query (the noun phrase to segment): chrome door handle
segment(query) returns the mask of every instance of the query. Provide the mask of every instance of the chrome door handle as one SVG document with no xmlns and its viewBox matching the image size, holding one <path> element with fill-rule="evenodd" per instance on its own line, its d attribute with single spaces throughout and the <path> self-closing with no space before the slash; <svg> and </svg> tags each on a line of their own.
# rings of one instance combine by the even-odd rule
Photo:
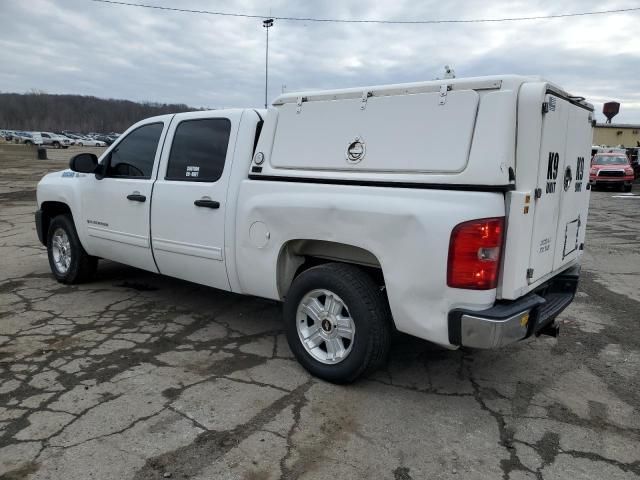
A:
<svg viewBox="0 0 640 480">
<path fill-rule="evenodd" d="M 212 200 L 208 199 L 201 199 L 194 201 L 194 205 L 198 207 L 202 207 L 214 209 L 218 209 L 220 207 L 220 203 L 217 201 Z"/>
</svg>

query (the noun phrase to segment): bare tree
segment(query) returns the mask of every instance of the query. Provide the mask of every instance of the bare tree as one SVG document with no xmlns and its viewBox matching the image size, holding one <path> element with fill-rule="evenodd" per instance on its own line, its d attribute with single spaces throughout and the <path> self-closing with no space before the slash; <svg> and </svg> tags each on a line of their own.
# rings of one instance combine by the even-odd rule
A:
<svg viewBox="0 0 640 480">
<path fill-rule="evenodd" d="M 81 132 L 121 132 L 137 121 L 151 116 L 197 110 L 183 104 L 139 103 L 126 100 L 105 99 L 89 96 L 48 94 L 39 90 L 33 90 L 26 94 L 10 93 L 0 93 L 0 128 L 20 130 L 57 131 L 67 130 Z"/>
</svg>

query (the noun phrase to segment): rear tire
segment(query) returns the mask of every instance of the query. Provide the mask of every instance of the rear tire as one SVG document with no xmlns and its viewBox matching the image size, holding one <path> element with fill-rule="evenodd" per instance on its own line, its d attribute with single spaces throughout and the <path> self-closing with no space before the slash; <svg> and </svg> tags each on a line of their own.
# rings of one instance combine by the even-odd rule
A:
<svg viewBox="0 0 640 480">
<path fill-rule="evenodd" d="M 70 215 L 58 215 L 50 223 L 47 235 L 47 249 L 50 268 L 57 281 L 66 284 L 75 284 L 84 282 L 92 278 L 97 269 L 98 259 L 87 254 L 80 242 L 74 223 Z"/>
<path fill-rule="evenodd" d="M 346 264 L 330 263 L 308 269 L 295 279 L 287 295 L 284 305 L 284 315 L 286 334 L 290 348 L 297 359 L 311 374 L 330 382 L 341 384 L 353 382 L 358 378 L 374 371 L 384 364 L 388 356 L 392 326 L 390 312 L 385 296 L 370 276 L 356 266 Z"/>
<path fill-rule="evenodd" d="M 633 185 L 625 185 L 623 188 L 624 192 L 626 192 L 628 193 L 632 191 Z"/>
</svg>

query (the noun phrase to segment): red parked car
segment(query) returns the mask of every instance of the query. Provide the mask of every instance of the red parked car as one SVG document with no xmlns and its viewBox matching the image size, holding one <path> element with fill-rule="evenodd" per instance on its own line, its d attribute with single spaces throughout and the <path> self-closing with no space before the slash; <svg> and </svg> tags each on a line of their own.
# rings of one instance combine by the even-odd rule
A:
<svg viewBox="0 0 640 480">
<path fill-rule="evenodd" d="M 634 179 L 634 171 L 626 155 L 619 153 L 600 153 L 593 156 L 590 172 L 589 182 L 592 186 L 605 185 L 617 186 L 626 192 L 631 192 Z"/>
</svg>

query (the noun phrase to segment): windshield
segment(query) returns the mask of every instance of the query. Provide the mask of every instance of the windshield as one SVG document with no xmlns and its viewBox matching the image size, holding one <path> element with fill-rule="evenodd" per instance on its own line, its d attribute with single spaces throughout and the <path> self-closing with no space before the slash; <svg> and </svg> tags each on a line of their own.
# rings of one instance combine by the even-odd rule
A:
<svg viewBox="0 0 640 480">
<path fill-rule="evenodd" d="M 614 156 L 608 155 L 610 156 L 599 155 L 594 158 L 593 164 L 598 165 L 613 165 L 628 164 L 628 160 L 626 156 Z"/>
</svg>

